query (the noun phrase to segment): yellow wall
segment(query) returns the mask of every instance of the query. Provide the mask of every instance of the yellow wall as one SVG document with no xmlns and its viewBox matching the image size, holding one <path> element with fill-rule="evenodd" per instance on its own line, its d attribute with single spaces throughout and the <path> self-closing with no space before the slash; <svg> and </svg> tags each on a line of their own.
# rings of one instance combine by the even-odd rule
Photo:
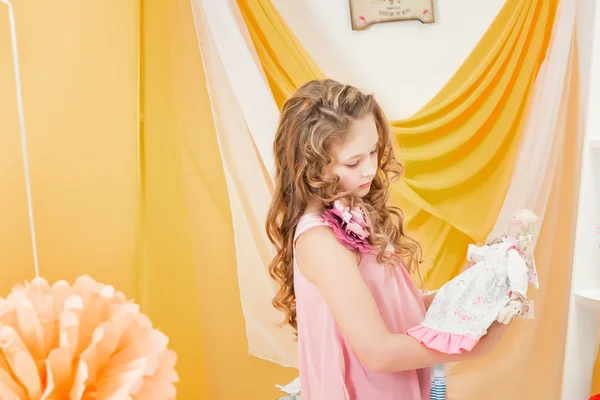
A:
<svg viewBox="0 0 600 400">
<path fill-rule="evenodd" d="M 52 2 L 15 1 L 15 8 L 21 64 L 25 116 L 27 128 L 32 186 L 41 273 L 48 280 L 66 279 L 70 281 L 82 274 L 88 274 L 100 281 L 109 282 L 129 296 L 136 297 L 137 221 L 138 216 L 137 157 L 137 40 L 138 2 L 131 0 L 57 0 Z M 0 293 L 5 296 L 14 283 L 33 278 L 34 274 L 17 114 L 12 60 L 6 5 L 0 4 L 0 260 L 1 269 Z"/>
</svg>

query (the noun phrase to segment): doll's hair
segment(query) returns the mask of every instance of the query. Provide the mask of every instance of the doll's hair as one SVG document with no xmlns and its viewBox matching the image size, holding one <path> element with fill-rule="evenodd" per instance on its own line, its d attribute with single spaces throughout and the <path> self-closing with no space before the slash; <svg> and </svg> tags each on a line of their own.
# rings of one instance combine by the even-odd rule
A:
<svg viewBox="0 0 600 400">
<path fill-rule="evenodd" d="M 513 214 L 512 218 L 521 221 L 522 231 L 518 239 L 521 256 L 525 259 L 527 266 L 530 267 L 533 265 L 534 257 L 534 248 L 532 240 L 536 224 L 539 219 L 531 210 L 526 209 L 522 209 Z M 494 238 L 486 243 L 489 245 L 501 242 L 507 235 L 504 232 L 500 237 Z"/>
<path fill-rule="evenodd" d="M 521 222 L 523 231 L 519 238 L 519 247 L 528 267 L 532 266 L 534 258 L 534 247 L 532 242 L 532 238 L 536 224 L 539 219 L 531 210 L 524 209 L 516 212 L 513 217 Z"/>
<path fill-rule="evenodd" d="M 378 166 L 370 191 L 362 200 L 371 220 L 371 234 L 369 239 L 374 248 L 379 249 L 378 261 L 387 264 L 404 260 L 407 268 L 415 272 L 422 258 L 422 251 L 418 242 L 406 236 L 403 230 L 403 213 L 399 208 L 388 205 L 388 188 L 391 182 L 401 175 L 403 167 L 395 158 L 389 124 L 382 110 L 372 95 L 364 93 L 352 86 L 327 79 L 310 81 L 298 89 L 283 105 L 273 147 L 275 162 L 275 188 L 266 223 L 267 235 L 275 247 L 276 253 L 269 266 L 270 275 L 280 285 L 272 304 L 286 315 L 284 322 L 296 329 L 296 302 L 293 273 L 293 243 L 296 227 L 310 202 L 319 202 L 324 209 L 330 207 L 336 199 L 342 199 L 353 205 L 354 200 L 349 193 L 342 192 L 338 185 L 340 178 L 336 175 L 326 175 L 325 170 L 332 160 L 330 153 L 332 144 L 340 140 L 344 140 L 353 121 L 369 116 L 373 117 L 379 137 L 377 148 Z M 389 251 L 391 245 L 396 253 Z"/>
</svg>

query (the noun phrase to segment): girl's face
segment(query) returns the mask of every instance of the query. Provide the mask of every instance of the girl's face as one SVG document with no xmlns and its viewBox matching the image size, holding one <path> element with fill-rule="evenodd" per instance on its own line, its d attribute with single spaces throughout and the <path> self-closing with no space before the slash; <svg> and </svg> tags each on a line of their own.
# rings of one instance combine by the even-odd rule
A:
<svg viewBox="0 0 600 400">
<path fill-rule="evenodd" d="M 343 141 L 334 144 L 331 149 L 330 154 L 332 161 L 326 168 L 325 173 L 339 175 L 339 183 L 342 190 L 351 192 L 356 198 L 361 198 L 369 193 L 372 181 L 376 174 L 378 166 L 378 150 L 379 136 L 374 119 L 371 114 L 359 120 L 354 120 L 351 124 L 348 132 Z"/>
</svg>

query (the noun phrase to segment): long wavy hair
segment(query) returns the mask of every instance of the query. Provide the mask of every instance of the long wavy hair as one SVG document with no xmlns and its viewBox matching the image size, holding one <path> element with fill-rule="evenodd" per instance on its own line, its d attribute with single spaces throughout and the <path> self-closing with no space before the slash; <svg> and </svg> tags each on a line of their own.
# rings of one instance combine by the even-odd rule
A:
<svg viewBox="0 0 600 400">
<path fill-rule="evenodd" d="M 336 199 L 344 199 L 351 204 L 358 200 L 352 198 L 350 193 L 341 191 L 338 185 L 339 179 L 338 175 L 326 175 L 325 170 L 332 160 L 329 154 L 332 144 L 344 138 L 352 121 L 372 115 L 375 121 L 379 137 L 378 147 L 378 167 L 369 193 L 361 200 L 371 219 L 371 234 L 369 239 L 374 248 L 378 249 L 378 262 L 395 266 L 401 265 L 414 272 L 423 258 L 419 243 L 405 235 L 403 229 L 403 213 L 399 208 L 387 205 L 389 184 L 402 175 L 403 167 L 395 158 L 389 124 L 382 110 L 372 95 L 363 93 L 354 87 L 328 79 L 310 81 L 301 87 L 284 104 L 274 142 L 275 169 L 275 191 L 266 220 L 266 233 L 276 249 L 276 254 L 269 267 L 270 276 L 279 283 L 279 289 L 272 304 L 286 315 L 282 325 L 289 324 L 297 330 L 296 307 L 293 273 L 293 245 L 296 226 L 311 202 L 319 202 L 324 209 L 330 207 Z"/>
</svg>

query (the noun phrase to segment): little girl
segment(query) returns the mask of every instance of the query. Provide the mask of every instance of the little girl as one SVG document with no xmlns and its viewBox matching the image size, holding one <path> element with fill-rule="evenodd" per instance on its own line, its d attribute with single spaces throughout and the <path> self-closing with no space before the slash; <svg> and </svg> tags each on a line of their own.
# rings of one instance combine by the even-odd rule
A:
<svg viewBox="0 0 600 400">
<path fill-rule="evenodd" d="M 285 321 L 297 330 L 302 400 L 418 400 L 430 398 L 430 366 L 463 360 L 488 353 L 498 342 L 504 331 L 504 325 L 494 324 L 471 352 L 452 356 L 430 349 L 406 334 L 406 330 L 422 323 L 431 297 L 423 298 L 411 278 L 409 271 L 416 269 L 421 259 L 420 245 L 403 233 L 401 210 L 387 204 L 389 184 L 402 170 L 394 155 L 389 125 L 381 109 L 372 96 L 364 94 L 355 88 L 329 80 L 314 80 L 302 86 L 284 105 L 274 144 L 276 187 L 267 220 L 267 232 L 277 251 L 270 265 L 271 276 L 279 283 L 280 289 L 273 301 L 275 307 L 285 313 Z"/>
</svg>

